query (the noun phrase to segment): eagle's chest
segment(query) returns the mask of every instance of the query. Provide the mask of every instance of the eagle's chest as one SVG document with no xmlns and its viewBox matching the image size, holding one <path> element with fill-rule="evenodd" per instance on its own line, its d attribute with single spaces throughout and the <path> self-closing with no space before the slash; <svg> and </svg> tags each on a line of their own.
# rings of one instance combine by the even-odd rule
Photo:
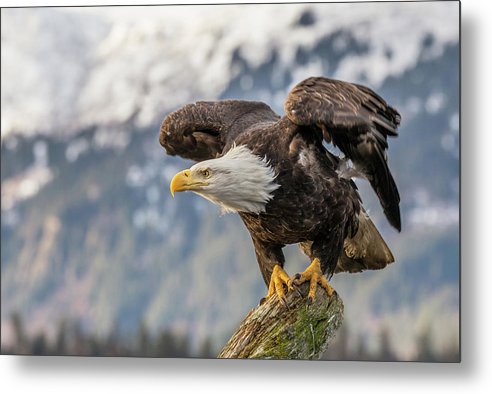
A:
<svg viewBox="0 0 492 394">
<path fill-rule="evenodd" d="M 291 244 L 316 239 L 346 221 L 351 219 L 356 210 L 357 198 L 352 187 L 346 179 L 341 179 L 332 164 L 327 159 L 325 149 L 313 140 L 307 140 L 301 132 L 294 132 L 290 137 L 277 141 L 275 151 L 264 147 L 273 145 L 264 143 L 254 146 L 254 152 L 268 161 L 273 168 L 276 175 L 275 181 L 280 187 L 272 193 L 273 198 L 266 204 L 264 212 L 257 214 L 242 213 L 241 216 L 249 231 L 255 236 L 265 241 L 280 244 Z"/>
<path fill-rule="evenodd" d="M 343 220 L 343 215 L 341 208 L 342 201 L 338 201 L 337 183 L 336 179 L 321 179 L 292 171 L 290 173 L 280 174 L 278 179 L 280 186 L 275 192 L 272 200 L 267 203 L 265 212 L 260 214 L 240 214 L 249 231 L 257 237 L 265 241 L 281 244 L 291 244 L 314 239 L 324 232 L 329 230 L 330 226 Z"/>
</svg>

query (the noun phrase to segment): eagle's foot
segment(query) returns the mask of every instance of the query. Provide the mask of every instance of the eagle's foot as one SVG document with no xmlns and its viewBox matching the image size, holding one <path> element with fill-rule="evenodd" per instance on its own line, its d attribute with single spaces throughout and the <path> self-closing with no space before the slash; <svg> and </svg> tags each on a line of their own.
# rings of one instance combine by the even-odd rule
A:
<svg viewBox="0 0 492 394">
<path fill-rule="evenodd" d="M 314 301 L 317 288 L 318 284 L 325 289 L 329 297 L 331 297 L 335 291 L 329 284 L 328 281 L 321 271 L 320 262 L 318 258 L 315 258 L 305 271 L 301 273 L 296 274 L 293 281 L 292 281 L 294 285 L 299 285 L 305 282 L 309 281 L 310 285 L 307 302 L 310 304 Z"/>
<path fill-rule="evenodd" d="M 292 281 L 284 269 L 279 265 L 275 265 L 270 279 L 269 288 L 266 297 L 262 299 L 261 304 L 276 294 L 281 302 L 287 307 L 287 301 L 285 293 L 284 286 L 286 286 L 288 291 L 293 290 Z"/>
</svg>

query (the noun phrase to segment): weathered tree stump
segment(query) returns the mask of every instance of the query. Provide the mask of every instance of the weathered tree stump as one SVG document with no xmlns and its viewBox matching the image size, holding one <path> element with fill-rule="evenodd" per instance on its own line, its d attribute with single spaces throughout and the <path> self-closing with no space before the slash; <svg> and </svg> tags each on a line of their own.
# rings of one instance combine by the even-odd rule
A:
<svg viewBox="0 0 492 394">
<path fill-rule="evenodd" d="M 256 307 L 249 313 L 218 356 L 218 358 L 246 358 L 269 359 L 319 359 L 343 322 L 343 302 L 336 292 L 330 298 L 322 288 L 318 287 L 315 299 L 311 305 L 307 305 L 307 294 L 310 286 L 306 283 L 287 293 L 287 307 L 281 303 L 277 297 L 273 297 L 263 304 Z"/>
</svg>

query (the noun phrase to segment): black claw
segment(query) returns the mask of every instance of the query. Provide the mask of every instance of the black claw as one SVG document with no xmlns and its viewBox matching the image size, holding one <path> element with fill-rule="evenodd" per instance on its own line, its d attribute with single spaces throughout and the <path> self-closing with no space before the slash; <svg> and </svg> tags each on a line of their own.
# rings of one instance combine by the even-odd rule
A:
<svg viewBox="0 0 492 394">
<path fill-rule="evenodd" d="M 307 299 L 307 305 L 311 305 L 313 302 L 313 297 L 309 296 Z"/>
<path fill-rule="evenodd" d="M 262 297 L 264 298 L 261 298 L 259 304 L 260 306 L 264 304 L 266 302 L 267 298 L 266 297 Z"/>
<path fill-rule="evenodd" d="M 299 273 L 298 273 L 294 276 L 294 280 L 299 280 L 301 278 L 301 274 Z"/>
</svg>

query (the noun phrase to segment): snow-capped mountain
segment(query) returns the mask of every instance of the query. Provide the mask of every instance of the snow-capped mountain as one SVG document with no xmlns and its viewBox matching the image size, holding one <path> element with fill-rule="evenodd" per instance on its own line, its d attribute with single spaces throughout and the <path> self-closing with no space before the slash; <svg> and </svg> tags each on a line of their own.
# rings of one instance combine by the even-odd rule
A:
<svg viewBox="0 0 492 394">
<path fill-rule="evenodd" d="M 265 101 L 281 115 L 285 96 L 292 85 L 309 76 L 322 75 L 363 83 L 372 87 L 400 111 L 403 119 L 399 138 L 390 140 L 389 160 L 402 196 L 403 233 L 395 234 L 386 223 L 372 191 L 363 182 L 359 185 L 366 205 L 397 257 L 397 263 L 382 271 L 334 277 L 334 284 L 346 303 L 346 321 L 352 338 L 364 337 L 372 347 L 378 347 L 377 331 L 384 325 L 397 340 L 398 358 L 415 358 L 415 341 L 422 329 L 430 328 L 438 350 L 456 342 L 458 333 L 459 67 L 458 2 L 388 3 L 192 6 L 20 9 L 2 9 L 2 147 L 2 345 L 9 342 L 9 316 L 16 311 L 29 320 L 30 331 L 44 330 L 53 336 L 53 323 L 65 318 L 77 319 L 86 329 L 103 336 L 115 328 L 132 333 L 142 320 L 151 329 L 170 327 L 199 339 L 212 332 L 216 343 L 223 343 L 241 318 L 265 292 L 248 235 L 235 215 L 218 216 L 215 208 L 200 199 L 185 195 L 172 201 L 166 190 L 171 175 L 188 164 L 179 159 L 166 157 L 157 140 L 161 118 L 179 106 L 192 101 L 234 98 Z M 305 262 L 295 249 L 287 249 L 288 272 L 304 269 Z"/>
<path fill-rule="evenodd" d="M 275 95 L 270 97 L 271 87 L 256 88 L 250 95 L 267 100 L 280 111 L 286 92 L 291 85 L 309 76 L 326 74 L 328 68 L 332 77 L 352 81 L 362 81 L 377 89 L 390 77 L 397 77 L 417 65 L 417 61 L 434 59 L 442 55 L 447 45 L 457 44 L 457 7 L 437 2 L 423 5 L 417 3 L 355 4 L 319 4 L 257 5 L 132 7 L 35 9 L 7 9 L 2 12 L 2 138 L 11 133 L 57 132 L 70 135 L 86 127 L 116 125 L 131 121 L 138 127 L 148 127 L 159 123 L 167 110 L 199 98 L 217 99 L 226 90 L 231 80 L 240 75 L 243 90 L 252 90 L 251 79 L 242 68 L 254 70 L 267 63 L 275 56 L 275 73 L 271 82 Z M 332 36 L 330 57 L 315 51 Z M 245 66 L 231 67 L 239 57 Z M 421 54 L 423 42 L 427 44 L 425 52 Z"/>
</svg>

